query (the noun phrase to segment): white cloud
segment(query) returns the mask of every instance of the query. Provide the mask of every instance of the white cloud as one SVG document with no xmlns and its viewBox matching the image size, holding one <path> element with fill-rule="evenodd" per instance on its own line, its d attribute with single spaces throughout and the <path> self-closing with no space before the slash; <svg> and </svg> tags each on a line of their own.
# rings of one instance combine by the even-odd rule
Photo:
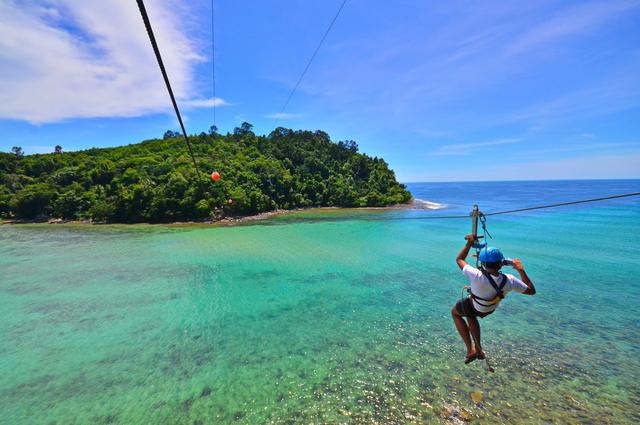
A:
<svg viewBox="0 0 640 425">
<path fill-rule="evenodd" d="M 215 97 L 217 98 L 197 99 L 187 100 L 180 103 L 183 105 L 186 107 L 197 108 L 209 108 L 221 106 L 227 106 L 230 104 L 223 99 Z"/>
<path fill-rule="evenodd" d="M 520 139 L 510 138 L 508 139 L 498 139 L 484 142 L 444 145 L 432 152 L 432 155 L 468 155 L 485 148 L 494 146 L 518 143 Z"/>
<path fill-rule="evenodd" d="M 3 86 L 0 96 L 0 118 L 23 120 L 34 123 L 54 122 L 72 118 L 105 117 L 127 117 L 160 112 L 171 111 L 171 105 L 136 4 L 130 0 L 106 0 L 91 2 L 79 0 L 45 0 L 32 3 L 5 0 L 0 3 L 0 76 Z M 209 106 L 206 100 L 195 100 L 194 66 L 206 60 L 198 51 L 195 41 L 189 38 L 181 29 L 186 15 L 185 4 L 176 0 L 147 0 L 147 8 L 174 91 L 179 101 L 194 106 Z"/>
<path fill-rule="evenodd" d="M 280 120 L 285 119 L 292 119 L 299 118 L 303 115 L 300 114 L 292 113 L 275 113 L 265 116 L 268 118 L 276 119 Z"/>
</svg>

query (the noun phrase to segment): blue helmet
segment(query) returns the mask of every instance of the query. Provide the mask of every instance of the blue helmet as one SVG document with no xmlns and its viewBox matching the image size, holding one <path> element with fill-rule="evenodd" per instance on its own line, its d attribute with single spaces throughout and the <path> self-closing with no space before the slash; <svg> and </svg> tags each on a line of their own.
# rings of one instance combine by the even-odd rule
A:
<svg viewBox="0 0 640 425">
<path fill-rule="evenodd" d="M 498 248 L 492 247 L 488 247 L 481 249 L 479 256 L 479 260 L 483 263 L 500 263 L 504 258 L 504 256 Z"/>
</svg>

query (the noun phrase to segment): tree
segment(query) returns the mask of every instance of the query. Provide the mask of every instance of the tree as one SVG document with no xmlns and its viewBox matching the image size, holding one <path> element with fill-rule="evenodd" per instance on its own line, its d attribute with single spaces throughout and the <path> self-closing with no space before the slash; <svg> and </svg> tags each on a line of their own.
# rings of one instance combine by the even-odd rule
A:
<svg viewBox="0 0 640 425">
<path fill-rule="evenodd" d="M 13 196 L 11 192 L 8 188 L 4 186 L 0 186 L 0 217 L 9 216 L 11 210 L 12 200 Z"/>
<path fill-rule="evenodd" d="M 234 128 L 234 135 L 242 137 L 245 136 L 249 135 L 254 136 L 254 135 L 253 131 L 252 133 L 253 125 L 247 122 L 243 122 L 239 128 L 238 127 Z"/>
<path fill-rule="evenodd" d="M 16 159 L 20 159 L 20 158 L 24 157 L 23 149 L 22 148 L 18 146 L 15 146 L 11 148 L 11 152 L 15 155 Z"/>
<path fill-rule="evenodd" d="M 351 140 L 348 140 L 344 142 L 344 144 L 345 148 L 353 153 L 359 152 L 358 151 L 358 145 L 355 141 Z"/>
<path fill-rule="evenodd" d="M 50 211 L 49 204 L 55 193 L 50 186 L 42 183 L 27 186 L 16 194 L 16 200 L 15 209 L 17 217 L 22 218 L 35 218 L 41 216 L 46 216 Z"/>
<path fill-rule="evenodd" d="M 293 131 L 289 129 L 287 129 L 283 127 L 278 127 L 272 131 L 269 136 L 269 138 L 273 139 L 274 138 L 282 138 L 288 136 L 293 133 Z"/>
<path fill-rule="evenodd" d="M 57 154 L 61 154 L 62 152 L 62 146 L 58 145 L 56 145 L 54 149 L 54 153 Z"/>
<path fill-rule="evenodd" d="M 211 135 L 213 136 L 218 134 L 218 127 L 214 125 L 211 125 L 209 129 L 209 135 Z"/>
<path fill-rule="evenodd" d="M 168 130 L 164 133 L 163 138 L 164 140 L 172 138 L 179 137 L 180 135 L 180 133 L 172 131 L 173 130 Z"/>
<path fill-rule="evenodd" d="M 101 200 L 92 205 L 88 212 L 90 218 L 95 221 L 100 222 L 105 222 L 112 218 L 115 208 L 113 204 L 105 200 Z"/>
<path fill-rule="evenodd" d="M 58 198 L 53 203 L 53 214 L 57 217 L 67 219 L 71 219 L 78 218 L 79 214 L 86 210 L 90 205 L 80 192 L 76 190 L 69 190 L 58 196 Z"/>
<path fill-rule="evenodd" d="M 110 183 L 114 176 L 115 170 L 115 166 L 113 162 L 108 159 L 101 159 L 94 163 L 92 169 L 88 172 L 88 176 L 94 184 L 102 185 Z"/>
<path fill-rule="evenodd" d="M 75 181 L 79 180 L 80 173 L 78 167 L 66 167 L 58 170 L 51 174 L 51 178 L 57 185 L 61 186 L 65 186 L 69 185 Z"/>
</svg>

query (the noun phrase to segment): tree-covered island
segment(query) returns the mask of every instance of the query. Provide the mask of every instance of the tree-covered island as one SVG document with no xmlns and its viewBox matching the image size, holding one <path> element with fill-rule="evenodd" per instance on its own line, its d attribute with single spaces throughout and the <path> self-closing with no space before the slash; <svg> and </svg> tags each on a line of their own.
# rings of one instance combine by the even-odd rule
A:
<svg viewBox="0 0 640 425">
<path fill-rule="evenodd" d="M 384 206 L 408 202 L 411 196 L 384 160 L 359 153 L 357 143 L 350 141 L 333 143 L 324 131 L 295 131 L 279 127 L 267 136 L 255 136 L 250 124 L 244 123 L 226 135 L 217 134 L 215 126 L 208 132 L 190 138 L 201 176 L 197 176 L 183 138 L 177 133 L 168 130 L 163 138 L 130 145 L 111 148 L 96 148 L 74 152 L 63 152 L 59 145 L 51 154 L 24 155 L 19 147 L 13 148 L 11 153 L 0 152 L 0 217 L 26 220 L 52 218 L 117 223 L 184 221 L 188 220 L 219 219 L 228 216 L 250 215 L 274 210 L 321 206 L 351 207 Z M 208 178 L 212 171 L 218 171 L 222 177 L 218 182 Z"/>
</svg>

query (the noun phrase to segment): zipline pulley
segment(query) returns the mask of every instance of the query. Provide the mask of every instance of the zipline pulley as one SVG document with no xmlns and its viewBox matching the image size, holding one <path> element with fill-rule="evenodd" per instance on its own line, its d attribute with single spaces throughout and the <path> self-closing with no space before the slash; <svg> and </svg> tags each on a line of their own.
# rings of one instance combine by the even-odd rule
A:
<svg viewBox="0 0 640 425">
<path fill-rule="evenodd" d="M 470 214 L 471 218 L 471 233 L 474 237 L 474 243 L 472 247 L 479 250 L 486 247 L 486 239 L 484 242 L 480 242 L 479 239 L 483 239 L 484 236 L 478 236 L 478 221 L 480 220 L 484 231 L 486 234 L 486 219 L 480 210 L 479 212 L 478 205 L 474 204 L 473 209 Z"/>
</svg>

